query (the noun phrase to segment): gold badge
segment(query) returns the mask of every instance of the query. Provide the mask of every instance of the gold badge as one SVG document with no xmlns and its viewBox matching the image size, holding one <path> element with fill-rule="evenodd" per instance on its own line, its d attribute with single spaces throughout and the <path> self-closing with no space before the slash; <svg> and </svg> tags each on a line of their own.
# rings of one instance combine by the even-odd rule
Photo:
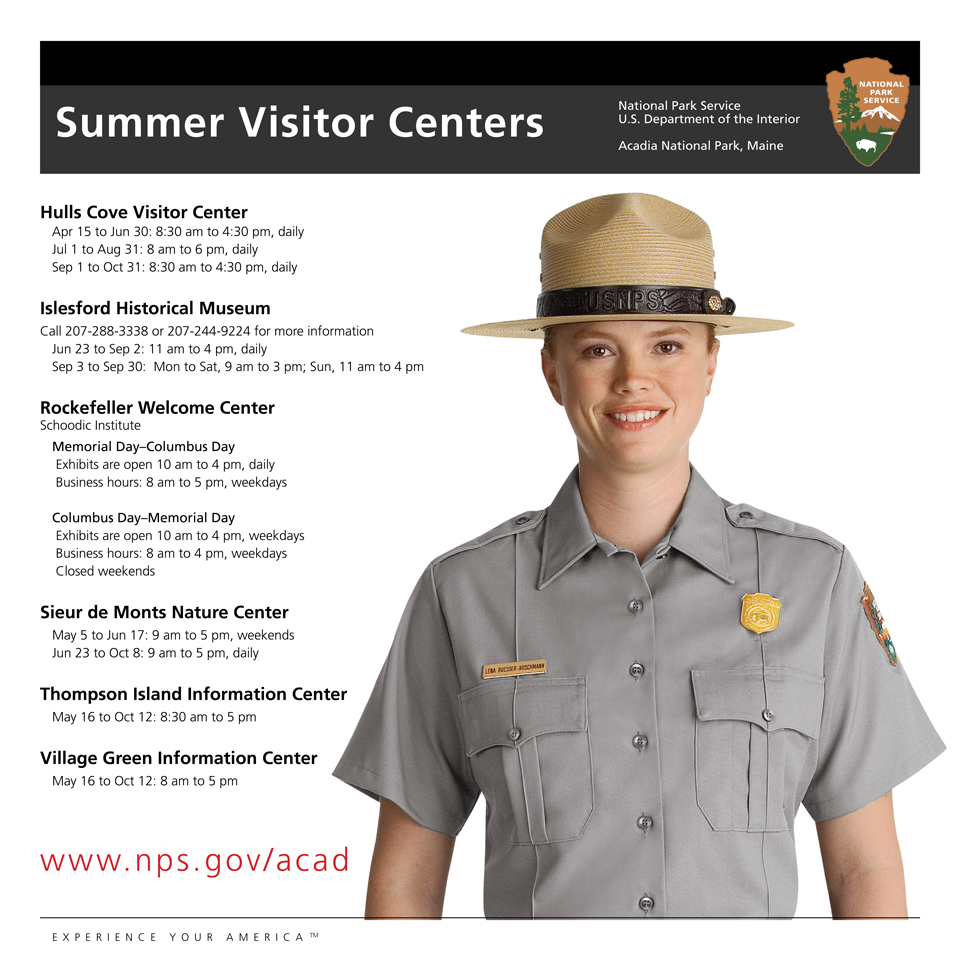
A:
<svg viewBox="0 0 960 960">
<path fill-rule="evenodd" d="M 895 667 L 898 663 L 898 656 L 888 630 L 884 625 L 883 618 L 878 608 L 873 594 L 865 581 L 864 586 L 864 595 L 861 601 L 864 610 L 873 631 L 884 650 L 890 663 Z"/>
<path fill-rule="evenodd" d="M 482 679 L 496 678 L 532 674 L 542 674 L 546 672 L 548 662 L 544 659 L 529 661 L 484 665 L 482 671 Z"/>
<path fill-rule="evenodd" d="M 779 623 L 781 603 L 778 599 L 766 594 L 753 594 L 742 597 L 741 624 L 747 629 L 757 634 L 761 634 L 775 630 Z"/>
</svg>

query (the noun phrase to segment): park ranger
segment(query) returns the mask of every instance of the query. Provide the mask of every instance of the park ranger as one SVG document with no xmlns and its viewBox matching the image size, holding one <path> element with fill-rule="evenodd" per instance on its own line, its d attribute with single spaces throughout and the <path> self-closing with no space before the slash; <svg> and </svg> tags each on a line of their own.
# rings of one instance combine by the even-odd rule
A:
<svg viewBox="0 0 960 960">
<path fill-rule="evenodd" d="M 909 683 L 869 587 L 844 545 L 815 529 L 719 497 L 688 462 L 688 447 L 716 371 L 719 335 L 777 330 L 791 323 L 736 316 L 734 302 L 715 289 L 711 231 L 695 213 L 656 196 L 629 194 L 593 198 L 563 211 L 547 223 L 541 244 L 542 288 L 536 319 L 486 324 L 464 332 L 493 336 L 543 337 L 542 366 L 548 388 L 566 412 L 578 441 L 579 462 L 547 510 L 525 512 L 431 562 L 408 604 L 384 669 L 335 775 L 382 801 L 367 902 L 368 916 L 439 916 L 454 839 L 482 791 L 487 805 L 485 913 L 493 917 L 793 916 L 797 897 L 793 820 L 802 802 L 816 822 L 835 916 L 903 916 L 907 910 L 890 791 L 944 750 Z"/>
</svg>

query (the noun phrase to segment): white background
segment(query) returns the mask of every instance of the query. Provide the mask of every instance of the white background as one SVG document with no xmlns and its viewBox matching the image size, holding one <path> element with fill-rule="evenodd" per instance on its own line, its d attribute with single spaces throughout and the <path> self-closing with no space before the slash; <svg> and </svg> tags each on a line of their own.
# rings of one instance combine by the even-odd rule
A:
<svg viewBox="0 0 960 960">
<path fill-rule="evenodd" d="M 39 916 L 182 917 L 343 917 L 361 912 L 377 806 L 330 776 L 374 681 L 410 589 L 429 559 L 522 510 L 547 505 L 576 459 L 572 434 L 540 379 L 537 342 L 463 337 L 467 324 L 532 316 L 538 291 L 539 234 L 545 220 L 567 205 L 601 193 L 637 191 L 662 195 L 700 213 L 713 229 L 718 287 L 744 315 L 792 320 L 792 331 L 723 338 L 715 387 L 692 447 L 691 459 L 719 494 L 823 529 L 849 545 L 872 587 L 915 687 L 948 747 L 953 740 L 954 598 L 955 339 L 953 154 L 932 130 L 943 111 L 953 55 L 931 22 L 876 33 L 923 41 L 925 139 L 920 176 L 715 176 L 39 177 L 36 144 L 38 39 L 502 39 L 597 37 L 683 39 L 674 13 L 651 19 L 636 8 L 551 8 L 502 19 L 495 4 L 474 11 L 484 22 L 422 18 L 408 7 L 375 17 L 300 10 L 233 5 L 217 12 L 175 3 L 143 12 L 101 4 L 80 14 L 59 6 L 22 28 L 7 56 L 7 91 L 17 91 L 4 163 L 8 178 L 4 239 L 10 297 L 6 378 L 8 623 L 4 777 L 8 802 L 6 934 L 31 955 L 55 954 L 51 932 L 159 930 L 151 955 L 259 949 L 222 942 L 227 931 L 320 931 L 322 940 L 269 946 L 280 951 L 402 948 L 404 942 L 480 956 L 504 930 L 461 920 L 409 931 L 352 921 L 41 921 Z M 38 399 L 93 398 L 276 401 L 273 421 L 143 429 L 153 439 L 227 439 L 276 460 L 290 491 L 231 494 L 232 501 L 116 499 L 113 509 L 226 509 L 247 519 L 242 529 L 285 527 L 308 534 L 283 567 L 223 563 L 223 575 L 199 567 L 124 586 L 66 584 L 55 576 L 50 511 L 103 505 L 96 496 L 55 492 L 49 434 L 38 433 Z M 38 337 L 40 299 L 200 299 L 270 301 L 276 324 L 371 325 L 374 339 L 303 345 L 307 358 L 421 362 L 424 374 L 204 380 L 200 375 L 107 380 L 47 375 L 50 346 Z M 250 222 L 307 228 L 292 254 L 298 274 L 255 281 L 64 280 L 49 273 L 51 222 L 39 220 L 39 206 L 92 203 L 250 206 Z M 791 928 L 685 921 L 647 929 L 583 923 L 508 928 L 529 949 L 641 949 L 669 936 L 672 949 L 807 951 L 817 943 L 891 956 L 945 932 L 954 904 L 953 759 L 950 752 L 894 792 L 913 924 L 851 927 L 798 919 Z M 139 673 L 126 666 L 51 663 L 50 623 L 38 620 L 41 603 L 74 604 L 289 605 L 297 638 L 292 644 L 260 644 L 261 658 L 223 671 L 164 664 Z M 56 729 L 37 691 L 42 683 L 77 686 L 198 684 L 335 687 L 351 691 L 343 704 L 260 706 L 257 733 L 229 739 L 207 727 L 182 731 Z M 235 791 L 159 793 L 55 790 L 37 752 L 48 749 L 172 749 L 305 750 L 319 754 L 316 767 L 254 769 Z M 349 872 L 311 876 L 48 876 L 37 867 L 41 850 L 336 851 L 350 847 Z M 481 913 L 483 823 L 478 811 L 459 838 L 448 890 L 447 914 L 467 917 Z M 801 875 L 798 917 L 828 914 L 813 825 L 802 810 L 796 823 Z M 734 29 L 727 16 L 697 20 L 692 39 L 816 39 L 818 28 Z M 169 947 L 167 931 L 213 931 L 213 944 Z M 72 953 L 128 953 L 129 946 L 80 943 Z M 276 357 L 296 359 L 301 348 L 267 341 Z M 434 291 L 426 304 L 402 291 L 423 285 Z M 851 52 L 884 56 L 880 41 Z"/>
</svg>

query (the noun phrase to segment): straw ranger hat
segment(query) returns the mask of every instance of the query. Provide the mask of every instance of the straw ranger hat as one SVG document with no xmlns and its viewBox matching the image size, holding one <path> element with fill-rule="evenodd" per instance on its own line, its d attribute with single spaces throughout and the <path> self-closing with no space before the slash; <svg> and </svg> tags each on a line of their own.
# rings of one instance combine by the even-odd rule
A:
<svg viewBox="0 0 960 960">
<path fill-rule="evenodd" d="M 794 326 L 788 321 L 734 316 L 735 303 L 716 291 L 711 232 L 704 220 L 688 209 L 656 196 L 634 193 L 601 196 L 578 203 L 554 216 L 544 227 L 541 250 L 542 288 L 535 319 L 488 323 L 464 328 L 463 333 L 514 338 L 542 338 L 545 326 L 581 322 L 597 317 L 612 320 L 643 320 L 668 315 L 677 320 L 712 324 L 717 335 L 770 331 Z"/>
</svg>

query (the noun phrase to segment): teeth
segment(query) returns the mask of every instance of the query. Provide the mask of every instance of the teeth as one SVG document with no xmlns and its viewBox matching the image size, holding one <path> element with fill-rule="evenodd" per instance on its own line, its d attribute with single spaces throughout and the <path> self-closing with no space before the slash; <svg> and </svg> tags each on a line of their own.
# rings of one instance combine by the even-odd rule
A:
<svg viewBox="0 0 960 960">
<path fill-rule="evenodd" d="M 640 422 L 653 419 L 660 415 L 663 411 L 639 411 L 635 413 L 614 413 L 613 416 L 616 420 L 628 422 Z"/>
</svg>

